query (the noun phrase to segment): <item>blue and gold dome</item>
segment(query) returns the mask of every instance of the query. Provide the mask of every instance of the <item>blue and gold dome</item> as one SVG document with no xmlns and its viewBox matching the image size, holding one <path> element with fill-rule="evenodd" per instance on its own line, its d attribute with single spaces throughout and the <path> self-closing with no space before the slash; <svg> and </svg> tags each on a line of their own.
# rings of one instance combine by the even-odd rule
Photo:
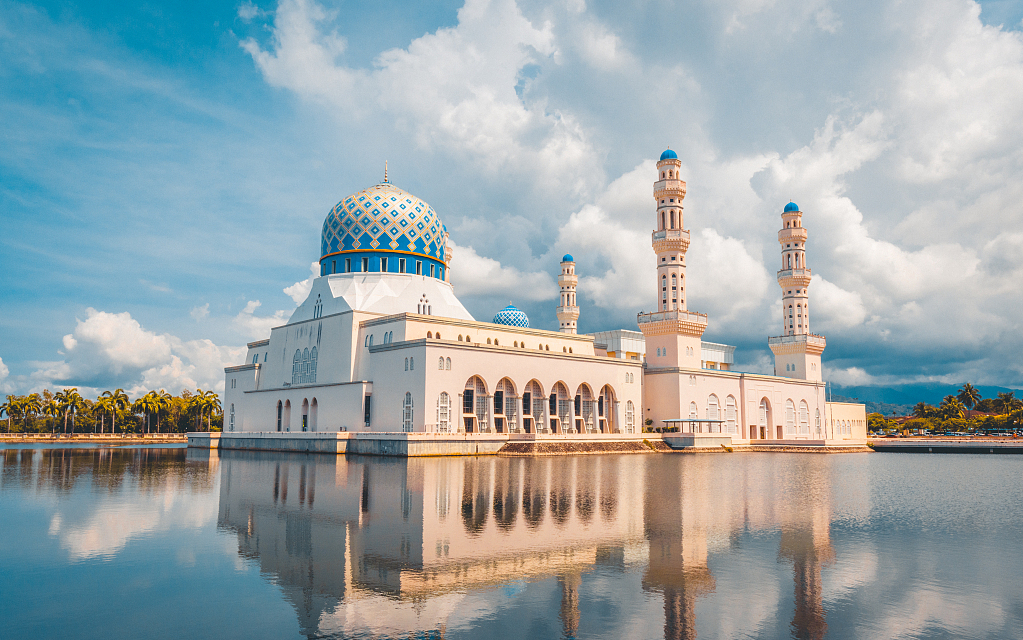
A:
<svg viewBox="0 0 1023 640">
<path fill-rule="evenodd" d="M 795 203 L 790 201 L 784 208 L 784 213 L 793 212 L 799 212 L 799 206 Z"/>
<path fill-rule="evenodd" d="M 436 213 L 427 203 L 388 182 L 384 182 L 346 197 L 333 208 L 324 221 L 321 237 L 321 274 L 356 272 L 385 272 L 418 274 L 444 278 L 446 240 L 444 227 Z"/>
<path fill-rule="evenodd" d="M 494 315 L 493 323 L 524 328 L 529 328 L 529 321 L 527 315 L 513 305 L 509 305 Z"/>
</svg>

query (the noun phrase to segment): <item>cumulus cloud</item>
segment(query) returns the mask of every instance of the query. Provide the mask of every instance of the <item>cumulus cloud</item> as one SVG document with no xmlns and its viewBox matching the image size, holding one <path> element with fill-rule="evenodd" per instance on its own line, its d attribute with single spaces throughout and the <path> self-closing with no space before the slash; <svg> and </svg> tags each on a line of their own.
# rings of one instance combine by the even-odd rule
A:
<svg viewBox="0 0 1023 640">
<path fill-rule="evenodd" d="M 511 298 L 534 301 L 550 300 L 557 297 L 559 288 L 547 272 L 523 272 L 513 267 L 508 267 L 493 259 L 478 255 L 472 247 L 460 247 L 449 240 L 453 256 L 453 264 L 458 266 L 451 268 L 451 280 L 457 295 Z"/>
<path fill-rule="evenodd" d="M 88 308 L 85 319 L 78 319 L 73 333 L 63 336 L 64 360 L 41 364 L 30 378 L 36 386 L 77 386 L 87 390 L 120 386 L 132 393 L 162 388 L 173 390 L 202 387 L 223 390 L 223 368 L 240 361 L 244 354 L 244 347 L 222 347 L 208 340 L 184 340 L 169 334 L 160 334 L 147 330 L 127 312 L 111 313 Z"/>
<path fill-rule="evenodd" d="M 258 299 L 247 303 L 244 309 L 235 316 L 234 321 L 235 327 L 240 330 L 242 334 L 253 340 L 268 338 L 272 328 L 285 324 L 290 316 L 291 312 L 284 310 L 278 310 L 270 316 L 258 316 L 254 313 L 262 305 Z M 296 287 L 303 283 L 296 283 Z"/>
<path fill-rule="evenodd" d="M 310 265 L 310 276 L 306 279 L 295 283 L 283 289 L 284 293 L 291 297 L 296 306 L 301 304 L 308 296 L 313 284 L 313 280 L 320 275 L 320 267 L 318 262 L 312 262 Z"/>
<path fill-rule="evenodd" d="M 0 392 L 8 393 L 13 390 L 13 386 L 7 382 L 10 372 L 8 366 L 4 364 L 2 357 L 0 357 Z"/>
</svg>

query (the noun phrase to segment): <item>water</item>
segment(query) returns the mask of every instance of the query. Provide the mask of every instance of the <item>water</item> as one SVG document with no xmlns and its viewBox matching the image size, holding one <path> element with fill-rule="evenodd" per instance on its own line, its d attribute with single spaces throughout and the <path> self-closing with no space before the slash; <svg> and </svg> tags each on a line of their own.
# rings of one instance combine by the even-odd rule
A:
<svg viewBox="0 0 1023 640">
<path fill-rule="evenodd" d="M 443 458 L 410 460 L 237 452 L 214 453 L 174 448 L 35 448 L 0 450 L 0 618 L 3 638 L 294 638 L 307 637 L 386 638 L 1023 638 L 1023 456 L 875 454 L 836 455 L 784 454 L 623 455 L 535 458 Z"/>
</svg>

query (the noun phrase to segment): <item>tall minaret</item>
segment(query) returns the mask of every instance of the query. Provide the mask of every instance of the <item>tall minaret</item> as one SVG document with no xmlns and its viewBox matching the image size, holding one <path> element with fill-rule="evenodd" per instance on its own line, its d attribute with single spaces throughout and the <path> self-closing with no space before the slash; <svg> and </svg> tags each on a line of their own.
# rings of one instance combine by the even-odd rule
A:
<svg viewBox="0 0 1023 640">
<path fill-rule="evenodd" d="M 657 164 L 658 177 L 653 186 L 655 205 L 655 229 L 652 234 L 652 246 L 656 255 L 657 289 L 657 312 L 639 314 L 637 320 L 646 339 L 647 362 L 650 367 L 677 367 L 699 369 L 701 365 L 701 337 L 707 325 L 707 315 L 687 311 L 686 290 L 685 256 L 690 243 L 690 231 L 683 229 L 683 211 L 682 202 L 686 194 L 686 184 L 680 177 L 681 162 L 674 151 L 668 149 L 662 153 Z"/>
<path fill-rule="evenodd" d="M 809 326 L 808 286 L 811 281 L 811 271 L 806 265 L 805 244 L 808 236 L 807 231 L 802 225 L 802 213 L 794 202 L 789 202 L 784 208 L 782 215 L 782 227 L 778 235 L 781 251 L 782 263 L 777 275 L 777 279 L 782 291 L 783 332 L 781 337 L 769 339 L 769 345 L 775 356 L 775 375 L 818 381 L 822 380 L 820 357 L 826 344 L 824 337 L 811 334 Z"/>
<path fill-rule="evenodd" d="M 560 288 L 560 304 L 557 308 L 557 315 L 560 327 L 560 332 L 573 334 L 577 333 L 577 321 L 580 314 L 576 299 L 576 290 L 578 282 L 578 278 L 575 272 L 575 263 L 572 255 L 567 254 L 562 258 L 561 269 L 558 280 Z"/>
</svg>

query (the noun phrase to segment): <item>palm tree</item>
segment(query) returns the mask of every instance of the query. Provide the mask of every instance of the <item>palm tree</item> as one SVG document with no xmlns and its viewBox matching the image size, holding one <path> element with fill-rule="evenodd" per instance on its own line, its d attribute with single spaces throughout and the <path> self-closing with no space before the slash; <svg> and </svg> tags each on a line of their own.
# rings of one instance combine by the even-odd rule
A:
<svg viewBox="0 0 1023 640">
<path fill-rule="evenodd" d="M 1014 392 L 1011 391 L 1007 392 L 998 392 L 996 397 L 994 400 L 994 408 L 1001 414 L 1009 414 L 1013 409 L 1014 405 L 1017 400 L 1014 396 Z"/>
<path fill-rule="evenodd" d="M 934 411 L 934 407 L 923 402 L 918 402 L 913 409 L 913 415 L 918 418 L 927 418 L 931 416 Z"/>
<path fill-rule="evenodd" d="M 970 383 L 965 383 L 957 395 L 957 399 L 966 407 L 968 411 L 981 400 L 981 395 L 977 389 Z M 969 412 L 966 416 L 969 417 Z"/>
<path fill-rule="evenodd" d="M 128 409 L 131 404 L 128 397 L 123 389 L 119 388 L 112 392 L 108 390 L 103 392 L 102 397 L 104 400 L 108 401 L 111 407 L 112 425 L 112 433 L 116 432 L 116 419 L 117 413 Z"/>
<path fill-rule="evenodd" d="M 51 425 L 55 424 L 55 418 L 61 415 L 61 407 L 59 403 L 56 399 L 52 398 L 43 402 L 42 413 L 54 419 L 51 423 Z M 51 433 L 53 430 L 52 425 L 51 427 Z"/>
<path fill-rule="evenodd" d="M 15 396 L 7 395 L 7 401 L 0 406 L 0 416 L 6 415 L 7 420 L 8 424 L 8 433 L 11 433 L 11 421 L 12 417 L 11 414 L 12 400 Z"/>
<path fill-rule="evenodd" d="M 158 406 L 157 413 L 157 432 L 161 432 L 161 418 L 163 414 L 171 410 L 173 396 L 162 389 L 157 393 L 153 392 Z"/>
<path fill-rule="evenodd" d="M 64 421 L 64 432 L 67 433 L 67 427 L 68 417 L 72 414 L 76 414 L 84 404 L 84 399 L 78 392 L 77 388 L 67 388 L 55 394 L 55 399 L 60 406 Z M 74 425 L 72 422 L 72 433 L 74 429 Z"/>
<path fill-rule="evenodd" d="M 965 411 L 965 407 L 954 395 L 948 395 L 943 399 L 939 408 L 941 411 L 943 419 L 947 420 L 955 418 L 963 418 Z"/>
<path fill-rule="evenodd" d="M 36 392 L 24 397 L 22 405 L 23 420 L 27 420 L 27 418 L 33 414 L 40 413 L 43 408 L 43 404 L 41 396 Z"/>
</svg>

